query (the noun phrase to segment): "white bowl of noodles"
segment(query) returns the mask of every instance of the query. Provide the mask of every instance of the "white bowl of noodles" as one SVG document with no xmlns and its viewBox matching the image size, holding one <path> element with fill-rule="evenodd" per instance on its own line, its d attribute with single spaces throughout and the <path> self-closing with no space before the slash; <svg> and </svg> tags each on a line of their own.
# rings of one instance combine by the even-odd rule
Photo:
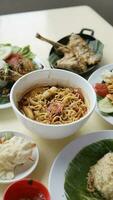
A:
<svg viewBox="0 0 113 200">
<path fill-rule="evenodd" d="M 11 104 L 15 113 L 24 126 L 41 137 L 51 139 L 57 139 L 64 138 L 71 135 L 77 131 L 88 119 L 92 113 L 95 107 L 96 101 L 96 96 L 94 91 L 91 85 L 85 79 L 78 75 L 64 70 L 53 69 L 53 70 L 50 69 L 46 70 L 40 70 L 32 72 L 24 76 L 17 81 L 14 85 L 11 91 L 10 100 L 11 100 Z M 52 94 L 48 99 L 48 93 Z M 55 111 L 57 107 L 57 112 Z"/>
</svg>

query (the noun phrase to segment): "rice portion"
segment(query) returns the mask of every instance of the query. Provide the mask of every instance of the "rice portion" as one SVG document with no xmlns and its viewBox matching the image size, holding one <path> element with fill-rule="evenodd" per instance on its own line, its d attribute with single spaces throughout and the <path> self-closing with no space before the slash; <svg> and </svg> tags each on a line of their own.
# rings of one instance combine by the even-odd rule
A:
<svg viewBox="0 0 113 200">
<path fill-rule="evenodd" d="M 88 183 L 88 189 L 90 192 L 94 192 L 96 188 L 99 191 L 106 200 L 113 200 L 113 154 L 112 152 L 108 152 L 110 153 L 105 154 L 97 163 L 90 168 L 88 175 L 88 180 L 87 185 Z"/>
</svg>

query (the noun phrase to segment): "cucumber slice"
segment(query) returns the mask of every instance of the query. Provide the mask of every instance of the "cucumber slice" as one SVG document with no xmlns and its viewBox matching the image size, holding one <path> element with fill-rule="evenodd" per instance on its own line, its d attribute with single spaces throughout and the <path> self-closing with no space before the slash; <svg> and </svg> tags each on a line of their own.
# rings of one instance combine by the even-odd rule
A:
<svg viewBox="0 0 113 200">
<path fill-rule="evenodd" d="M 12 52 L 12 47 L 10 46 L 0 46 L 0 60 L 3 60 L 9 57 Z"/>
<path fill-rule="evenodd" d="M 102 112 L 107 113 L 110 114 L 108 113 L 113 113 L 113 105 L 110 100 L 106 97 L 105 98 L 99 101 L 98 104 L 99 110 Z"/>
</svg>

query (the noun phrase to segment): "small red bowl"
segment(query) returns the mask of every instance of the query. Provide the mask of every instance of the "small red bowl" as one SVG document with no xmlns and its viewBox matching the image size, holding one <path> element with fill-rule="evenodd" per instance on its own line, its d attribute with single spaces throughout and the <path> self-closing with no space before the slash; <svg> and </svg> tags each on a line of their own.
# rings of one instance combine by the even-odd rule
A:
<svg viewBox="0 0 113 200">
<path fill-rule="evenodd" d="M 40 196 L 44 197 L 40 200 L 51 200 L 50 197 L 49 191 L 47 189 L 43 184 L 37 181 L 32 180 L 28 179 L 23 179 L 25 180 L 21 180 L 14 183 L 9 186 L 6 190 L 4 194 L 3 200 L 20 200 L 26 198 L 28 198 L 32 200 L 37 199 L 36 197 Z"/>
</svg>

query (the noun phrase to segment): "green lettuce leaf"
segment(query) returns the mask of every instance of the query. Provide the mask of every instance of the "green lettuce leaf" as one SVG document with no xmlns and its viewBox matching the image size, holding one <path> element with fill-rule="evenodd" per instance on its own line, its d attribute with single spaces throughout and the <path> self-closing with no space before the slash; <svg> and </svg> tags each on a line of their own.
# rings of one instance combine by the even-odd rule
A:
<svg viewBox="0 0 113 200">
<path fill-rule="evenodd" d="M 0 47 L 4 47 L 8 46 L 9 48 L 9 45 L 12 49 L 12 53 L 19 53 L 23 55 L 23 56 L 32 60 L 35 58 L 35 54 L 31 51 L 30 46 L 31 45 L 28 45 L 24 47 L 14 46 L 10 44 L 0 44 Z"/>
<path fill-rule="evenodd" d="M 19 53 L 23 55 L 23 56 L 32 60 L 35 58 L 35 54 L 31 51 L 29 44 L 28 46 L 26 46 L 22 48 L 21 48 L 17 46 L 13 46 L 12 51 L 13 49 L 13 53 Z"/>
</svg>

